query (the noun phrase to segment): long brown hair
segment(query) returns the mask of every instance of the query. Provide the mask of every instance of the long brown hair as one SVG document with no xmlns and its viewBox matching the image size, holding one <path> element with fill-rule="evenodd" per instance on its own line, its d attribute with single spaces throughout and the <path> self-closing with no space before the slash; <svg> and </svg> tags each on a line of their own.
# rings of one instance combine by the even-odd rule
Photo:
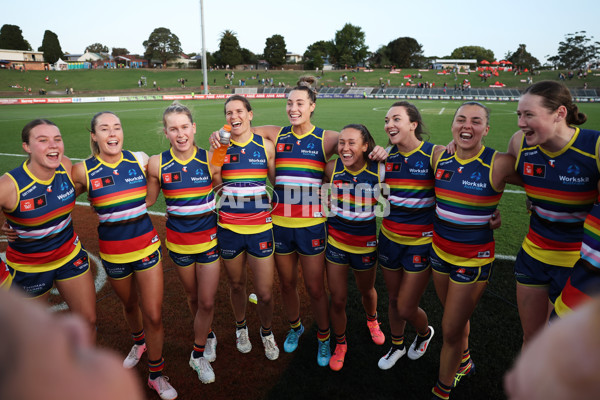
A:
<svg viewBox="0 0 600 400">
<path fill-rule="evenodd" d="M 530 94 L 542 97 L 542 106 L 552 112 L 553 112 L 561 106 L 565 106 L 567 113 L 566 122 L 570 125 L 581 125 L 587 121 L 587 116 L 583 113 L 579 111 L 578 107 L 573 101 L 570 90 L 564 84 L 554 81 L 540 81 L 526 88 L 523 94 Z"/>
</svg>

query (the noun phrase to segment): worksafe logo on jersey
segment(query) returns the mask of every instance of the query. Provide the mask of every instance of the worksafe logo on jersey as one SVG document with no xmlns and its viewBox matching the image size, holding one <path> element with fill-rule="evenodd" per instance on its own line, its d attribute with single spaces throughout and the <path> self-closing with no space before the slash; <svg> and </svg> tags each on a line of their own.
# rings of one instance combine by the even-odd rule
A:
<svg viewBox="0 0 600 400">
<path fill-rule="evenodd" d="M 409 168 L 409 171 L 412 175 L 423 176 L 429 173 L 429 169 L 425 168 L 425 164 L 422 160 L 418 160 L 414 165 L 414 166 Z"/>
<path fill-rule="evenodd" d="M 112 176 L 106 176 L 100 178 L 92 179 L 90 182 L 92 189 L 96 189 L 94 190 L 100 189 L 104 187 L 111 186 L 115 184 Z"/>
<path fill-rule="evenodd" d="M 580 167 L 576 164 L 570 164 L 567 169 L 567 173 L 568 173 L 574 176 L 569 176 L 559 175 L 559 180 L 560 178 L 561 183 L 569 185 L 581 185 L 586 184 L 590 182 L 590 177 L 586 176 L 577 176 L 581 174 Z"/>
<path fill-rule="evenodd" d="M 57 196 L 58 199 L 62 201 L 67 201 L 74 197 L 75 193 L 74 187 L 70 187 L 63 182 L 64 186 L 61 183 L 61 190 L 64 192 Z"/>
<path fill-rule="evenodd" d="M 446 181 L 450 182 L 455 171 L 451 171 L 440 169 L 438 169 L 436 172 L 436 177 L 435 175 L 436 180 Z"/>
<path fill-rule="evenodd" d="M 181 182 L 181 172 L 177 171 L 179 172 L 166 173 L 162 174 L 162 176 L 163 182 L 168 183 Z"/>
<path fill-rule="evenodd" d="M 476 171 L 470 175 L 470 180 L 463 179 L 462 182 L 463 186 L 467 189 L 483 190 L 483 189 L 487 188 L 487 183 L 485 182 L 480 182 L 482 178 L 482 174 L 480 172 Z"/>
<path fill-rule="evenodd" d="M 546 172 L 546 166 L 542 164 L 540 164 L 526 163 L 528 162 L 524 163 L 523 172 L 524 175 L 528 176 L 541 178 L 545 178 Z"/>
<path fill-rule="evenodd" d="M 258 151 L 254 151 L 252 156 L 254 157 L 247 160 L 253 165 L 262 165 L 266 164 L 266 158 L 260 158 L 264 156 Z"/>
<path fill-rule="evenodd" d="M 227 154 L 224 159 L 224 163 L 227 164 L 239 163 L 240 159 L 240 155 L 238 154 Z"/>
<path fill-rule="evenodd" d="M 43 207 L 47 205 L 46 194 L 39 196 L 32 199 L 29 199 L 20 201 L 20 211 L 23 212 L 35 210 Z"/>
<path fill-rule="evenodd" d="M 293 149 L 293 144 L 292 144 L 281 143 L 277 144 L 277 152 L 291 152 Z"/>
</svg>

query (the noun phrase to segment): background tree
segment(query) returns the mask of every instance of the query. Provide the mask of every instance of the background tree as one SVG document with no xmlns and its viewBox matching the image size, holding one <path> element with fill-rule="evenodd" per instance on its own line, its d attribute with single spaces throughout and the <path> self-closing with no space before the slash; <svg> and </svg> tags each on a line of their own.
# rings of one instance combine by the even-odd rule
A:
<svg viewBox="0 0 600 400">
<path fill-rule="evenodd" d="M 539 67 L 540 65 L 539 60 L 529 53 L 526 49 L 526 44 L 519 44 L 519 48 L 515 52 L 511 53 L 507 53 L 506 58 L 509 61 L 513 63 L 513 66 L 521 68 L 527 68 L 531 70 Z"/>
<path fill-rule="evenodd" d="M 218 52 L 215 53 L 216 62 L 224 66 L 228 65 L 232 68 L 241 63 L 242 59 L 241 48 L 235 32 L 229 30 L 225 30 L 221 35 L 221 38 Z"/>
<path fill-rule="evenodd" d="M 241 48 L 242 63 L 244 64 L 255 65 L 258 63 L 258 58 L 254 53 L 249 50 L 245 48 Z"/>
<path fill-rule="evenodd" d="M 360 27 L 347 23 L 342 29 L 336 32 L 334 41 L 333 42 L 333 60 L 338 67 L 347 67 L 354 66 L 364 61 L 367 56 L 367 47 L 365 44 L 365 34 Z"/>
<path fill-rule="evenodd" d="M 49 63 L 54 64 L 59 58 L 63 57 L 64 54 L 61 48 L 58 37 L 56 34 L 49 30 L 46 30 L 43 38 L 42 45 L 38 49 L 38 51 L 42 51 L 43 53 L 44 60 Z"/>
<path fill-rule="evenodd" d="M 85 52 L 97 53 L 98 54 L 103 53 L 107 53 L 109 52 L 109 48 L 107 46 L 103 45 L 100 43 L 95 43 L 90 45 L 85 48 Z"/>
<path fill-rule="evenodd" d="M 600 42 L 596 41 L 592 42 L 593 36 L 587 37 L 585 30 L 565 35 L 565 40 L 559 43 L 558 54 L 547 59 L 552 63 L 557 66 L 569 69 L 580 68 L 584 68 L 589 63 L 600 56 Z"/>
<path fill-rule="evenodd" d="M 128 55 L 129 53 L 129 51 L 125 48 L 121 48 L 113 47 L 112 50 L 111 54 L 113 57 L 124 56 Z"/>
<path fill-rule="evenodd" d="M 182 53 L 181 43 L 178 37 L 167 28 L 161 27 L 155 29 L 150 35 L 148 40 L 144 41 L 143 44 L 145 51 L 144 56 L 150 63 L 151 59 L 158 59 L 162 62 L 163 66 L 166 66 L 168 60 L 175 59 L 179 57 Z"/>
<path fill-rule="evenodd" d="M 392 63 L 389 58 L 388 46 L 382 46 L 375 52 L 370 54 L 368 58 L 368 63 L 378 68 L 387 68 L 391 67 Z"/>
<path fill-rule="evenodd" d="M 306 69 L 315 69 L 317 68 L 322 69 L 325 63 L 329 58 L 333 52 L 333 41 L 318 41 L 310 45 L 309 45 L 303 56 Z"/>
<path fill-rule="evenodd" d="M 284 37 L 278 34 L 276 34 L 266 39 L 264 51 L 264 57 L 267 62 L 273 67 L 279 67 L 285 63 L 286 59 L 286 54 L 287 52 Z"/>
<path fill-rule="evenodd" d="M 465 46 L 454 49 L 449 58 L 454 59 L 476 59 L 479 64 L 483 60 L 491 61 L 495 60 L 495 56 L 492 50 L 486 49 L 480 46 Z"/>
<path fill-rule="evenodd" d="M 22 50 L 31 51 L 32 49 L 29 43 L 23 38 L 22 33 L 20 27 L 15 25 L 5 24 L 0 29 L 0 49 L 18 50 Z"/>
<path fill-rule="evenodd" d="M 422 67 L 425 62 L 425 58 L 423 54 L 422 45 L 417 42 L 414 38 L 408 37 L 400 37 L 388 43 L 386 52 L 385 53 L 392 65 L 404 68 L 415 68 Z"/>
</svg>

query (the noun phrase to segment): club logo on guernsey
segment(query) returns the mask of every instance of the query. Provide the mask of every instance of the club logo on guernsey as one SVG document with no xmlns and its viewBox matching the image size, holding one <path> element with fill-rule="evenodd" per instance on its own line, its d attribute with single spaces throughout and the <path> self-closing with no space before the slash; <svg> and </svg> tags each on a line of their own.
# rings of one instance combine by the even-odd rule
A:
<svg viewBox="0 0 600 400">
<path fill-rule="evenodd" d="M 105 187 L 114 185 L 114 180 L 112 176 L 106 176 L 100 178 L 92 179 L 90 182 L 92 189 L 96 190 Z"/>
<path fill-rule="evenodd" d="M 291 152 L 293 149 L 293 144 L 291 144 L 279 143 L 277 146 L 277 152 Z"/>
<path fill-rule="evenodd" d="M 441 169 L 438 169 L 436 172 L 436 179 L 438 180 L 447 181 L 451 181 L 454 171 L 449 171 Z"/>
<path fill-rule="evenodd" d="M 181 173 L 179 172 L 174 172 L 172 173 L 168 173 L 162 174 L 162 178 L 165 183 L 180 182 L 181 182 Z"/>
<path fill-rule="evenodd" d="M 385 167 L 386 172 L 397 172 L 401 170 L 401 163 L 387 163 L 386 162 Z"/>
<path fill-rule="evenodd" d="M 43 207 L 47 205 L 46 195 L 42 195 L 35 198 L 20 201 L 20 211 L 23 212 L 35 210 Z"/>
<path fill-rule="evenodd" d="M 542 164 L 524 163 L 524 175 L 530 176 L 534 177 L 545 178 L 546 170 L 546 166 Z"/>
<path fill-rule="evenodd" d="M 225 156 L 224 161 L 225 164 L 238 163 L 239 163 L 239 154 L 229 154 Z"/>
</svg>

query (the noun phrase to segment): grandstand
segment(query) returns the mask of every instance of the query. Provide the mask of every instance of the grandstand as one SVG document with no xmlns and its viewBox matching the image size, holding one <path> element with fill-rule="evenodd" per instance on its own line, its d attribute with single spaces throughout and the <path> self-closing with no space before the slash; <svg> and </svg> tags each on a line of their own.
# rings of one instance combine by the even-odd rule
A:
<svg viewBox="0 0 600 400">
<path fill-rule="evenodd" d="M 318 98 L 358 98 L 423 100 L 475 100 L 498 101 L 518 101 L 521 93 L 518 89 L 510 88 L 471 88 L 464 90 L 449 88 L 388 87 L 384 88 L 366 87 L 321 87 L 318 91 Z M 243 87 L 234 89 L 234 94 L 284 94 L 289 92 L 292 88 L 276 87 Z M 594 89 L 571 89 L 574 100 L 578 102 L 600 102 L 600 93 Z"/>
</svg>

